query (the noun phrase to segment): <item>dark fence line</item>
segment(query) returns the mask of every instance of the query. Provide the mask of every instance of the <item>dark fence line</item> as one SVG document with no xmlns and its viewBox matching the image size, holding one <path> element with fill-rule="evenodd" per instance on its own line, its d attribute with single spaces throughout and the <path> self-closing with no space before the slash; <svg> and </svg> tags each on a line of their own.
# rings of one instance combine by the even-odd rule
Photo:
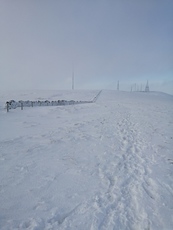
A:
<svg viewBox="0 0 173 230">
<path fill-rule="evenodd" d="M 7 111 L 8 113 L 10 109 L 15 109 L 19 107 L 20 107 L 22 111 L 23 109 L 23 107 L 27 107 L 42 106 L 54 106 L 69 105 L 80 104 L 89 103 L 93 103 L 93 101 L 76 101 L 72 100 L 68 101 L 64 100 L 52 101 L 45 100 L 47 101 L 32 101 L 26 100 L 28 101 L 21 101 L 23 100 L 18 101 L 10 100 L 11 101 L 7 101 L 6 104 Z"/>
<path fill-rule="evenodd" d="M 93 102 L 96 102 L 102 92 L 102 90 L 100 90 L 98 94 L 94 97 Z"/>
</svg>

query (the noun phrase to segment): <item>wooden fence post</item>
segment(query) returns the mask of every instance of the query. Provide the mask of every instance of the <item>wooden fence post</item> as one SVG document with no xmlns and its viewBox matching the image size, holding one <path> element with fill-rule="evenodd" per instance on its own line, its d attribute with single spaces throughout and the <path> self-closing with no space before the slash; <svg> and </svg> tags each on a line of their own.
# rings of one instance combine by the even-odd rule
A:
<svg viewBox="0 0 173 230">
<path fill-rule="evenodd" d="M 9 102 L 6 102 L 7 106 L 7 112 L 9 112 Z"/>
</svg>

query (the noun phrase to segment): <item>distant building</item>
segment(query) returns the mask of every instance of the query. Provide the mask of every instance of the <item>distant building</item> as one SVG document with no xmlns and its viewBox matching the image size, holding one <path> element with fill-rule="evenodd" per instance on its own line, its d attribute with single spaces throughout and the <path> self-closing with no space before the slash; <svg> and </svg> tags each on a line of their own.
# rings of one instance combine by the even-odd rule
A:
<svg viewBox="0 0 173 230">
<path fill-rule="evenodd" d="M 149 92 L 149 87 L 148 80 L 145 88 L 145 92 Z"/>
</svg>

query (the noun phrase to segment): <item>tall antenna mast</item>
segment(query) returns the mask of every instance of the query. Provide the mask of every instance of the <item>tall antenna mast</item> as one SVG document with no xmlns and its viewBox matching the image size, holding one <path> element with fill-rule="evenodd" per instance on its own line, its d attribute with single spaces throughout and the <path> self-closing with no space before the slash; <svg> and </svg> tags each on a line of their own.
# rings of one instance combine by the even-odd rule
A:
<svg viewBox="0 0 173 230">
<path fill-rule="evenodd" d="M 145 88 L 145 92 L 149 92 L 149 84 L 147 79 L 147 83 Z"/>
<path fill-rule="evenodd" d="M 72 90 L 74 90 L 74 68 L 73 66 L 72 79 Z"/>
<path fill-rule="evenodd" d="M 117 87 L 117 91 L 119 91 L 119 81 L 118 79 Z"/>
</svg>

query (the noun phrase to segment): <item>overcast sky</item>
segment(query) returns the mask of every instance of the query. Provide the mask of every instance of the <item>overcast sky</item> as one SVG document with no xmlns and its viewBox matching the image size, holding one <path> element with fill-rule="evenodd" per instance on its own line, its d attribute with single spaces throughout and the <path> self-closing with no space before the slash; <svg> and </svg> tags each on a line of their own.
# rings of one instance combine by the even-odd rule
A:
<svg viewBox="0 0 173 230">
<path fill-rule="evenodd" d="M 120 80 L 120 89 L 130 89 L 131 84 L 145 85 L 148 79 L 151 90 L 159 90 L 173 94 L 173 0 L 54 0 L 0 0 L 0 89 L 70 89 L 73 69 L 75 78 L 75 89 L 111 89 L 116 88 L 117 81 Z"/>
</svg>

